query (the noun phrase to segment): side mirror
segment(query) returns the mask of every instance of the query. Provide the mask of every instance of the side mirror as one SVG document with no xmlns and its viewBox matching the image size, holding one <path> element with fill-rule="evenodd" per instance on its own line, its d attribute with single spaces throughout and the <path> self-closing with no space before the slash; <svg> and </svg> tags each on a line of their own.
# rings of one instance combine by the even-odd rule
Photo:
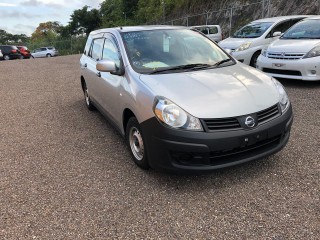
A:
<svg viewBox="0 0 320 240">
<path fill-rule="evenodd" d="M 274 32 L 273 35 L 273 37 L 279 37 L 283 34 L 279 31 L 278 32 Z"/>
<path fill-rule="evenodd" d="M 98 61 L 96 65 L 96 69 L 101 72 L 109 72 L 111 73 L 116 72 L 117 69 L 116 66 L 115 62 L 108 60 L 102 60 Z"/>
<path fill-rule="evenodd" d="M 225 51 L 226 52 L 230 55 L 232 55 L 232 50 L 230 49 L 224 49 Z"/>
</svg>

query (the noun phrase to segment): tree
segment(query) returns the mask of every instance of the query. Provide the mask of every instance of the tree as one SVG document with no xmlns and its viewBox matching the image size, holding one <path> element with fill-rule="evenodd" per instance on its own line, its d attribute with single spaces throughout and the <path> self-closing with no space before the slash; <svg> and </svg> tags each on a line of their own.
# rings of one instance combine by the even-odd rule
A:
<svg viewBox="0 0 320 240">
<path fill-rule="evenodd" d="M 12 44 L 23 45 L 27 43 L 30 39 L 29 37 L 28 37 L 24 34 L 11 34 L 5 31 L 0 29 L 0 44 Z"/>
<path fill-rule="evenodd" d="M 69 32 L 73 35 L 81 35 L 85 33 L 87 36 L 92 31 L 100 27 L 101 23 L 101 19 L 99 10 L 95 9 L 93 9 L 89 10 L 90 6 L 85 6 L 81 9 L 75 10 L 71 16 L 70 19 L 71 20 L 68 25 Z"/>
<path fill-rule="evenodd" d="M 60 34 L 61 30 L 63 27 L 59 22 L 55 21 L 54 22 L 48 21 L 50 22 L 40 23 L 39 25 L 36 29 L 35 32 L 33 32 L 31 36 L 31 40 L 35 41 L 38 40 L 52 40 L 54 39 Z"/>
</svg>

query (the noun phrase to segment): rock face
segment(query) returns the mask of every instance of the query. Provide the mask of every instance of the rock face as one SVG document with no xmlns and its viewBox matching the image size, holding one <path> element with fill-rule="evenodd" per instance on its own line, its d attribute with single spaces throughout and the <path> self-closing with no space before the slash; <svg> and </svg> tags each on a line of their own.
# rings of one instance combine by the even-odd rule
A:
<svg viewBox="0 0 320 240">
<path fill-rule="evenodd" d="M 315 15 L 320 14 L 320 0 L 260 0 L 239 0 L 235 1 L 229 0 L 211 0 L 203 1 L 200 0 L 196 1 L 191 1 L 187 4 L 182 6 L 178 9 L 173 10 L 169 16 L 167 16 L 167 20 L 172 19 L 165 24 L 182 25 L 191 26 L 209 24 L 219 24 L 223 30 L 224 36 L 229 36 L 230 33 L 247 23 L 253 20 L 270 17 L 290 15 Z"/>
</svg>

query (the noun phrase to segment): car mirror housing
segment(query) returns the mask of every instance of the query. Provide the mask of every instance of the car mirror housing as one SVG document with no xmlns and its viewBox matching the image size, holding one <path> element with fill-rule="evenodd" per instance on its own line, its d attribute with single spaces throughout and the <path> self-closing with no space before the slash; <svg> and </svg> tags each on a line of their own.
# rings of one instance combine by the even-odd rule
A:
<svg viewBox="0 0 320 240">
<path fill-rule="evenodd" d="M 273 33 L 273 37 L 280 37 L 282 34 L 282 32 L 278 31 Z"/>
<path fill-rule="evenodd" d="M 115 62 L 110 60 L 99 60 L 96 65 L 96 69 L 101 72 L 109 72 L 114 75 L 123 75 L 124 73 L 124 72 L 121 67 L 117 67 Z"/>
<path fill-rule="evenodd" d="M 227 54 L 232 55 L 232 50 L 230 49 L 224 49 L 226 53 L 229 53 Z"/>
</svg>

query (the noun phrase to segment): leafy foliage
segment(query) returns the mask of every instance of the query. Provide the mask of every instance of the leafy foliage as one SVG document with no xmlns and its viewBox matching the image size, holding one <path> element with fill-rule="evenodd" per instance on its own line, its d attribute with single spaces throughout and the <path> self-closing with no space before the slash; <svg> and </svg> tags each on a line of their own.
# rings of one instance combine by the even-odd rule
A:
<svg viewBox="0 0 320 240">
<path fill-rule="evenodd" d="M 12 44 L 23 45 L 27 42 L 29 41 L 29 37 L 28 37 L 24 34 L 11 34 L 5 31 L 0 29 L 0 44 L 4 45 L 8 44 Z"/>
</svg>

